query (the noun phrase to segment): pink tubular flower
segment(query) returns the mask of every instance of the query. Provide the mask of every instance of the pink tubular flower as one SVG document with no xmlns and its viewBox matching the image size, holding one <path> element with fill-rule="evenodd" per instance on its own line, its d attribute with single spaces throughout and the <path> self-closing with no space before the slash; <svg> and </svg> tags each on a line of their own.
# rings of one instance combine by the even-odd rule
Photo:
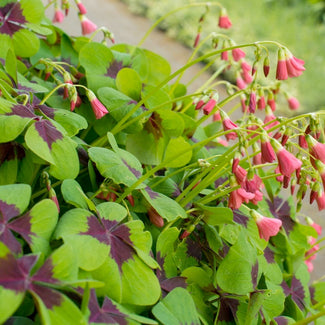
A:
<svg viewBox="0 0 325 325">
<path fill-rule="evenodd" d="M 266 107 L 265 110 L 266 116 L 265 114 L 264 124 L 268 124 L 264 126 L 265 131 L 266 130 L 268 130 L 273 127 L 281 123 L 279 122 L 271 109 L 272 108 Z M 270 123 L 271 122 L 273 123 Z"/>
<path fill-rule="evenodd" d="M 288 73 L 287 68 L 285 55 L 284 50 L 280 48 L 278 51 L 278 58 L 276 75 L 276 79 L 281 80 L 286 80 L 288 77 Z"/>
<path fill-rule="evenodd" d="M 255 210 L 251 210 L 251 214 L 255 221 L 259 232 L 260 238 L 264 239 L 269 242 L 269 238 L 278 234 L 282 225 L 282 221 L 278 219 L 265 217 L 260 214 L 256 211 Z"/>
<path fill-rule="evenodd" d="M 205 115 L 209 115 L 210 113 L 214 108 L 216 104 L 217 103 L 215 99 L 211 98 L 203 107 L 203 112 Z"/>
<path fill-rule="evenodd" d="M 258 109 L 262 110 L 263 109 L 266 107 L 265 98 L 263 95 L 258 99 L 257 105 Z"/>
<path fill-rule="evenodd" d="M 316 201 L 318 206 L 318 210 L 321 211 L 325 209 L 325 194 L 323 190 L 321 189 L 317 192 Z"/>
<path fill-rule="evenodd" d="M 109 113 L 105 106 L 99 101 L 93 92 L 88 89 L 86 92 L 86 94 L 91 104 L 93 111 L 97 120 L 101 118 L 105 115 Z"/>
<path fill-rule="evenodd" d="M 310 157 L 311 162 L 314 167 L 316 168 L 315 163 L 315 159 L 317 159 L 321 161 L 321 162 L 325 164 L 325 144 L 321 143 L 316 140 L 311 136 L 308 134 L 306 134 L 305 137 L 307 143 L 309 147 L 310 152 L 313 157 Z"/>
<path fill-rule="evenodd" d="M 62 11 L 58 8 L 55 8 L 55 11 L 54 16 L 52 22 L 55 23 L 61 23 L 64 19 L 64 15 Z"/>
<path fill-rule="evenodd" d="M 228 61 L 228 51 L 223 51 L 221 54 L 221 60 Z"/>
<path fill-rule="evenodd" d="M 272 163 L 276 158 L 276 156 L 273 148 L 268 138 L 263 136 L 261 140 L 261 155 L 262 161 L 263 163 L 267 162 Z"/>
<path fill-rule="evenodd" d="M 250 95 L 249 104 L 249 112 L 251 113 L 255 113 L 256 107 L 256 95 L 255 91 L 252 91 Z"/>
<path fill-rule="evenodd" d="M 225 8 L 222 8 L 220 13 L 218 25 L 220 28 L 229 29 L 232 25 L 232 24 L 228 16 Z"/>
<path fill-rule="evenodd" d="M 304 66 L 303 66 L 305 62 L 304 61 L 294 57 L 291 53 L 287 50 L 285 54 L 286 60 L 286 65 L 289 78 L 290 77 L 296 77 L 300 76 L 305 69 Z"/>
<path fill-rule="evenodd" d="M 263 68 L 264 76 L 267 77 L 269 73 L 270 69 L 270 63 L 268 55 L 267 57 L 265 57 L 263 65 Z"/>
<path fill-rule="evenodd" d="M 246 97 L 243 93 L 240 98 L 241 105 L 242 111 L 243 113 L 248 112 L 248 108 L 246 104 Z"/>
<path fill-rule="evenodd" d="M 220 113 L 218 110 L 217 112 L 213 114 L 213 119 L 214 123 L 216 121 L 221 121 L 221 118 Z"/>
<path fill-rule="evenodd" d="M 311 226 L 315 229 L 318 235 L 320 236 L 322 232 L 322 226 L 314 222 L 312 222 Z"/>
<path fill-rule="evenodd" d="M 220 114 L 222 121 L 224 131 L 227 131 L 236 129 L 239 127 L 234 123 L 232 122 L 227 114 L 221 110 L 220 113 Z M 229 142 L 229 140 L 233 140 L 237 138 L 237 133 L 235 132 L 230 132 L 225 135 L 226 138 Z"/>
<path fill-rule="evenodd" d="M 237 188 L 230 193 L 228 204 L 228 207 L 234 210 L 239 208 L 243 202 L 249 203 L 249 200 L 253 199 L 255 195 L 246 191 L 242 188 Z M 230 178 L 230 187 L 233 188 L 237 187 L 239 185 L 235 179 L 233 175 Z"/>
<path fill-rule="evenodd" d="M 250 84 L 253 80 L 253 78 L 250 71 L 243 70 L 242 73 L 242 77 L 245 83 Z"/>
<path fill-rule="evenodd" d="M 97 30 L 97 25 L 95 24 L 91 21 L 84 15 L 80 14 L 79 16 L 80 18 L 82 30 L 82 34 L 85 35 L 92 33 Z"/>
<path fill-rule="evenodd" d="M 234 60 L 237 61 L 238 61 L 246 56 L 245 52 L 239 48 L 236 48 L 232 50 L 232 55 Z"/>
<path fill-rule="evenodd" d="M 308 145 L 305 138 L 305 135 L 299 135 L 298 140 L 299 145 L 300 147 L 305 149 L 308 148 Z"/>
<path fill-rule="evenodd" d="M 272 110 L 273 111 L 277 110 L 276 109 L 276 105 L 273 93 L 271 91 L 268 96 L 267 103 L 270 107 Z"/>
<path fill-rule="evenodd" d="M 84 5 L 78 0 L 76 0 L 76 3 L 79 10 L 80 14 L 84 15 L 88 12 L 87 11 Z"/>
<path fill-rule="evenodd" d="M 271 139 L 271 143 L 275 151 L 278 161 L 280 173 L 285 176 L 290 177 L 293 172 L 301 167 L 302 163 L 299 159 L 298 159 L 291 153 L 284 148 L 282 146 L 277 140 L 273 139 Z"/>
<path fill-rule="evenodd" d="M 239 89 L 245 89 L 247 85 L 246 84 L 242 77 L 238 76 L 237 76 L 236 80 L 236 84 Z"/>
<path fill-rule="evenodd" d="M 295 97 L 292 97 L 288 98 L 288 104 L 290 109 L 293 110 L 297 110 L 299 108 L 300 104 L 298 100 L 298 99 L 295 98 Z"/>
</svg>

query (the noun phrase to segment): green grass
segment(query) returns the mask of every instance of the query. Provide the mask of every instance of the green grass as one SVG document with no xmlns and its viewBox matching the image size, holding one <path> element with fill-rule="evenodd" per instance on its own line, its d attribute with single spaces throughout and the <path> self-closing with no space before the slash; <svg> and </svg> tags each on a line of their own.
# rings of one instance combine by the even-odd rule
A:
<svg viewBox="0 0 325 325">
<path fill-rule="evenodd" d="M 295 56 L 305 60 L 306 71 L 298 78 L 288 80 L 284 87 L 301 101 L 301 110 L 306 111 L 318 110 L 324 106 L 325 100 L 324 82 L 325 76 L 325 25 L 316 23 L 316 15 L 312 6 L 303 0 L 244 0 L 228 0 L 221 2 L 227 9 L 233 24 L 232 29 L 225 32 L 239 44 L 263 40 L 275 40 L 288 47 Z M 205 8 L 193 8 L 179 12 L 169 17 L 159 27 L 165 29 L 170 36 L 179 40 L 188 46 L 192 46 L 196 33 L 198 20 Z M 128 3 L 131 10 L 137 13 L 145 15 L 150 19 L 154 21 L 170 11 L 183 5 L 193 2 L 204 2 L 204 1 L 166 0 L 161 1 L 155 0 L 122 0 Z M 203 37 L 213 31 L 220 32 L 217 26 L 218 18 L 218 11 L 212 8 L 204 24 L 202 33 Z M 275 68 L 273 63 L 273 73 Z"/>
</svg>

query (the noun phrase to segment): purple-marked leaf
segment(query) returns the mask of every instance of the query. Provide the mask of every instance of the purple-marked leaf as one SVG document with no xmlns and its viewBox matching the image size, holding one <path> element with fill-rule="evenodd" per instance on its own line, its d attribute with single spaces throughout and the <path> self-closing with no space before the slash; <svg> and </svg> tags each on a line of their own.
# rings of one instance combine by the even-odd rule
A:
<svg viewBox="0 0 325 325">
<path fill-rule="evenodd" d="M 33 284 L 33 290 L 31 293 L 34 299 L 36 304 L 43 323 L 46 324 L 74 324 L 87 325 L 86 321 L 80 310 L 73 302 L 60 292 L 50 288 L 43 287 Z"/>
<path fill-rule="evenodd" d="M 282 287 L 286 296 L 292 295 L 291 296 L 292 300 L 294 301 L 301 310 L 304 310 L 305 304 L 304 300 L 305 298 L 305 290 L 301 281 L 294 276 L 293 276 L 291 280 L 291 286 L 289 287 L 287 283 L 284 280 L 281 284 L 281 288 Z"/>
<path fill-rule="evenodd" d="M 236 211 L 233 211 L 234 218 L 233 220 L 237 223 L 243 225 L 246 229 L 247 227 L 247 223 L 248 225 L 249 218 L 243 214 L 238 210 L 234 210 Z"/>
<path fill-rule="evenodd" d="M 74 178 L 78 175 L 79 169 L 79 161 L 76 149 L 76 143 L 68 137 L 64 136 L 58 129 L 56 129 L 53 123 L 47 120 L 42 120 L 31 125 L 26 132 L 25 137 L 26 145 L 37 155 L 51 164 L 50 169 L 50 173 L 55 177 L 59 179 Z"/>
<path fill-rule="evenodd" d="M 296 323 L 296 321 L 292 318 L 284 316 L 280 316 L 275 318 L 274 317 L 274 322 L 275 320 L 276 324 L 281 325 L 288 325 Z"/>
<path fill-rule="evenodd" d="M 115 79 L 118 73 L 122 68 L 126 68 L 128 66 L 124 66 L 123 62 L 115 59 L 110 63 L 110 65 L 107 69 L 105 76 L 107 76 L 111 78 Z"/>
<path fill-rule="evenodd" d="M 251 276 L 253 284 L 253 288 L 257 289 L 256 288 L 258 283 L 259 267 L 258 261 L 255 261 L 257 262 L 253 265 L 251 273 Z"/>
<path fill-rule="evenodd" d="M 186 325 L 197 325 L 201 324 L 194 302 L 191 296 L 185 289 L 178 287 L 169 293 L 166 297 L 153 307 L 152 312 L 159 322 L 163 324 L 173 325 L 177 325 L 181 324 Z"/>
<path fill-rule="evenodd" d="M 275 197 L 273 201 L 267 200 L 268 205 L 269 209 L 273 216 L 281 220 L 282 221 L 282 225 L 286 232 L 288 233 L 292 231 L 295 224 L 295 221 L 291 219 L 291 207 L 286 199 L 286 201 L 278 197 Z"/>
<path fill-rule="evenodd" d="M 23 118 L 35 119 L 39 119 L 41 117 L 39 117 L 34 113 L 34 109 L 28 104 L 29 105 L 16 104 L 11 107 L 11 112 L 6 113 L 6 116 L 9 116 L 16 115 Z"/>
<path fill-rule="evenodd" d="M 0 16 L 2 23 L 0 27 L 0 33 L 5 34 L 7 34 L 12 37 L 14 34 L 16 32 L 22 28 L 22 24 L 26 23 L 26 20 L 21 7 L 21 4 L 17 2 L 13 2 L 15 3 L 9 3 L 4 6 L 5 7 L 0 7 Z"/>
<path fill-rule="evenodd" d="M 239 235 L 236 244 L 231 247 L 228 253 L 225 258 L 221 262 L 217 271 L 217 283 L 224 291 L 235 294 L 245 294 L 253 291 L 252 269 L 254 264 L 256 263 L 256 251 L 247 239 L 246 231 L 243 230 Z"/>
<path fill-rule="evenodd" d="M 138 176 L 142 174 L 142 168 L 140 162 L 131 154 L 124 150 L 120 149 L 116 152 L 108 149 L 102 148 L 98 148 L 94 147 L 89 149 L 89 156 L 92 161 L 95 162 L 97 168 L 103 177 L 112 179 L 116 184 L 123 184 L 127 186 L 131 186 L 138 180 Z"/>
<path fill-rule="evenodd" d="M 105 297 L 101 307 L 99 305 L 97 299 L 95 290 L 92 290 L 90 295 L 89 306 L 90 313 L 89 320 L 90 324 L 118 324 L 122 325 L 133 324 L 157 324 L 157 322 L 151 319 L 137 315 L 131 313 L 121 306 L 107 297 Z"/>
<path fill-rule="evenodd" d="M 160 193 L 154 191 L 147 186 L 146 188 L 140 190 L 147 202 L 157 211 L 160 216 L 168 221 L 171 221 L 179 217 L 182 218 L 186 218 L 187 216 L 185 210 L 174 200 Z"/>
<path fill-rule="evenodd" d="M 118 73 L 115 81 L 117 89 L 134 100 L 139 101 L 141 98 L 142 83 L 139 74 L 134 70 L 130 68 L 122 68 Z"/>
<path fill-rule="evenodd" d="M 220 309 L 217 320 L 219 322 L 232 322 L 236 319 L 237 311 L 238 307 L 240 303 L 239 300 L 231 298 L 224 297 L 220 297 Z"/>
<path fill-rule="evenodd" d="M 265 278 L 275 284 L 279 284 L 281 283 L 283 279 L 282 272 L 279 266 L 274 259 L 274 254 L 272 250 L 268 247 L 266 247 L 263 255 L 258 256 L 259 265 L 260 267 L 260 271 L 264 274 Z"/>
</svg>

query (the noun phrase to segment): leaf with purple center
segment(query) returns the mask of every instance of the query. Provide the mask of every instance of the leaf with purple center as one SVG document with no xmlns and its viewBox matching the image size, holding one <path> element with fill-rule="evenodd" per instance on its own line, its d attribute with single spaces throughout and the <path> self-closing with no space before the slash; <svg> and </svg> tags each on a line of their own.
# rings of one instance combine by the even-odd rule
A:
<svg viewBox="0 0 325 325">
<path fill-rule="evenodd" d="M 122 325 L 135 324 L 133 325 L 142 324 L 150 324 L 155 325 L 158 323 L 151 319 L 138 315 L 132 313 L 122 306 L 107 297 L 105 297 L 103 302 L 101 306 L 99 304 L 97 299 L 95 290 L 92 290 L 90 296 L 89 304 L 88 307 L 90 311 L 89 322 L 90 325 L 99 324 L 118 324 Z"/>
<path fill-rule="evenodd" d="M 89 42 L 80 49 L 79 56 L 79 62 L 84 68 L 86 72 L 87 86 L 95 92 L 101 87 L 114 86 L 115 82 L 112 78 L 107 75 L 107 71 L 113 62 L 114 58 L 112 51 L 106 46 L 102 44 L 94 42 Z"/>
<path fill-rule="evenodd" d="M 7 46 L 13 46 L 16 55 L 24 57 L 35 55 L 39 47 L 39 39 L 34 33 L 27 29 L 28 28 L 38 27 L 44 15 L 44 7 L 40 0 L 24 0 L 19 2 L 13 1 L 8 1 L 0 7 L 0 15 L 2 22 L 0 29 L 0 44 L 8 44 L 2 48 L 0 52 L 0 57 L 4 57 L 2 51 L 6 52 L 8 48 Z M 7 42 L 9 38 L 10 42 Z"/>
<path fill-rule="evenodd" d="M 111 179 L 117 184 L 123 184 L 127 186 L 133 185 L 142 175 L 143 170 L 140 162 L 131 154 L 125 150 L 118 148 L 116 143 L 113 137 L 108 134 L 111 145 L 113 150 L 108 149 L 104 148 L 94 147 L 88 150 L 90 159 L 95 163 L 97 168 L 101 175 L 107 178 Z M 140 185 L 141 187 L 145 185 Z"/>
<path fill-rule="evenodd" d="M 151 206 L 157 211 L 160 216 L 169 222 L 174 220 L 178 218 L 186 218 L 187 215 L 184 209 L 174 200 L 160 193 L 154 191 L 148 186 L 140 190 L 144 198 L 149 204 Z"/>
<path fill-rule="evenodd" d="M 57 208 L 54 202 L 48 199 L 43 200 L 34 205 L 31 210 L 22 215 L 28 204 L 30 196 L 30 189 L 29 185 L 20 184 L 0 186 L 0 240 L 11 249 L 12 252 L 16 254 L 21 253 L 21 246 L 18 240 L 15 238 L 14 233 L 20 234 L 28 244 L 34 253 L 42 252 L 46 255 L 49 251 L 49 240 L 56 225 L 58 217 L 58 213 Z M 22 198 L 24 200 L 24 204 L 20 206 Z"/>
<path fill-rule="evenodd" d="M 152 310 L 153 315 L 155 316 L 157 320 L 163 324 L 174 325 L 184 324 L 185 325 L 200 325 L 201 323 L 193 300 L 191 296 L 185 289 L 178 287 L 173 290 L 162 300 L 157 304 L 156 304 Z"/>
<path fill-rule="evenodd" d="M 15 104 L 4 99 L 4 98 L 0 97 L 0 127 L 2 131 L 0 135 L 0 143 L 9 142 L 13 140 L 22 133 L 30 121 L 37 117 L 31 110 L 24 106 L 19 104 Z"/>
<path fill-rule="evenodd" d="M 248 292 L 252 292 L 254 286 L 252 273 L 253 271 L 253 267 L 256 262 L 256 251 L 246 237 L 246 231 L 242 230 L 238 237 L 237 241 L 230 249 L 226 256 L 220 264 L 216 275 L 217 283 L 224 291 L 235 294 L 244 295 Z"/>
<path fill-rule="evenodd" d="M 76 306 L 64 295 L 55 289 L 50 286 L 55 286 L 58 288 L 65 285 L 63 281 L 76 279 L 77 273 L 76 261 L 72 249 L 67 246 L 62 246 L 52 253 L 52 254 L 36 272 L 34 269 L 38 264 L 39 255 L 25 255 L 17 259 L 14 256 L 4 244 L 0 242 L 0 322 L 6 320 L 18 307 L 22 301 L 26 292 L 29 292 L 33 297 L 41 317 L 46 324 L 57 323 L 60 319 L 62 323 L 75 319 L 81 324 L 85 324 L 82 314 Z M 2 302 L 5 302 L 6 308 L 3 309 Z"/>
<path fill-rule="evenodd" d="M 60 220 L 55 235 L 56 238 L 61 238 L 67 243 L 72 246 L 78 259 L 78 263 L 79 267 L 87 271 L 91 271 L 94 279 L 104 282 L 106 286 L 97 289 L 100 294 L 107 295 L 116 301 L 121 302 L 142 305 L 148 305 L 152 304 L 159 298 L 160 292 L 159 283 L 151 268 L 157 267 L 157 263 L 149 255 L 151 248 L 152 241 L 150 233 L 142 230 L 144 227 L 141 221 L 138 220 L 120 223 L 126 218 L 127 212 L 125 208 L 118 204 L 113 202 L 105 202 L 97 206 L 97 217 L 87 210 L 81 209 L 73 209 L 64 214 Z M 150 293 L 146 288 L 150 284 Z M 110 274 L 109 278 L 106 274 Z"/>
<path fill-rule="evenodd" d="M 43 159 L 50 163 L 50 174 L 59 179 L 74 178 L 78 175 L 79 169 L 79 159 L 76 150 L 77 145 L 73 140 L 62 133 L 63 127 L 58 130 L 57 125 L 54 125 L 53 121 L 42 119 L 37 121 L 30 126 L 26 132 L 25 137 L 26 144 L 30 150 Z M 66 159 L 62 159 L 63 156 Z"/>
</svg>

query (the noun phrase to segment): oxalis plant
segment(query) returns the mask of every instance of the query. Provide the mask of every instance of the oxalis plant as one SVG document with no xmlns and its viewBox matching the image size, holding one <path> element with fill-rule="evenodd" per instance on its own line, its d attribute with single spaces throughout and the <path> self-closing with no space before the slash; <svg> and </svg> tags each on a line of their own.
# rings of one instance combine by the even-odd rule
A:
<svg viewBox="0 0 325 325">
<path fill-rule="evenodd" d="M 197 37 L 193 36 L 194 53 L 182 68 L 172 73 L 168 61 L 155 53 L 139 46 L 159 21 L 153 25 L 138 46 L 115 44 L 112 32 L 105 28 L 98 28 L 86 15 L 86 9 L 80 1 L 76 1 L 83 35 L 91 36 L 71 37 L 45 17 L 45 8 L 39 0 L 1 0 L 0 8 L 0 324 L 246 324 L 324 324 L 325 284 L 319 280 L 310 285 L 309 274 L 313 268 L 312 262 L 320 246 L 321 227 L 309 217 L 298 213 L 307 192 L 311 203 L 316 200 L 319 211 L 325 209 L 325 155 L 323 111 L 285 118 L 275 116 L 276 102 L 285 99 L 294 111 L 300 103 L 288 93 L 282 81 L 302 74 L 305 69 L 303 61 L 295 57 L 285 46 L 273 41 L 263 41 L 239 45 L 221 31 L 232 26 L 225 8 L 215 1 L 210 4 L 220 9 L 216 22 L 216 33 L 200 38 L 209 4 L 193 3 L 177 10 L 202 10 Z M 218 68 L 200 88 L 189 95 L 182 79 L 184 70 L 201 61 L 206 61 L 206 68 L 217 62 Z M 54 23 L 62 22 L 71 4 L 66 1 L 54 2 Z M 209 52 L 196 57 L 198 49 L 206 42 L 211 44 Z M 223 80 L 222 73 L 233 73 L 237 84 Z M 278 57 L 272 66 L 269 56 L 269 48 L 277 51 Z M 228 94 L 222 100 L 218 97 L 222 83 Z M 249 51 L 255 60 L 249 63 L 245 56 Z"/>
</svg>

